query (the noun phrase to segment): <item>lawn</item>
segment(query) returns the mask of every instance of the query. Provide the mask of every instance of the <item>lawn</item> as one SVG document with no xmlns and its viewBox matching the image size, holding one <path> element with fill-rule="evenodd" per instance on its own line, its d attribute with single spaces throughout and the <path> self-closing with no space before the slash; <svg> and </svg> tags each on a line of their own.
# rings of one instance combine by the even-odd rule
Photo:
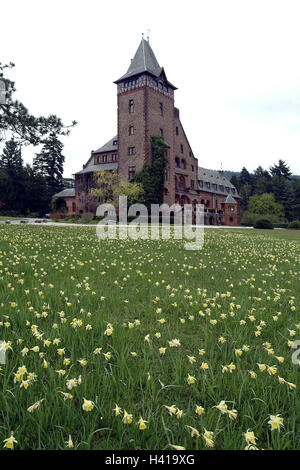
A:
<svg viewBox="0 0 300 470">
<path fill-rule="evenodd" d="M 0 226 L 0 231 L 0 337 L 6 349 L 6 363 L 0 366 L 0 442 L 3 447 L 13 431 L 15 449 L 65 449 L 73 445 L 75 449 L 172 449 L 174 445 L 189 449 L 243 449 L 253 445 L 260 449 L 300 449 L 299 365 L 292 362 L 293 342 L 299 338 L 300 318 L 300 233 L 287 230 L 206 230 L 203 250 L 186 251 L 181 240 L 121 240 L 99 241 L 93 227 Z"/>
</svg>

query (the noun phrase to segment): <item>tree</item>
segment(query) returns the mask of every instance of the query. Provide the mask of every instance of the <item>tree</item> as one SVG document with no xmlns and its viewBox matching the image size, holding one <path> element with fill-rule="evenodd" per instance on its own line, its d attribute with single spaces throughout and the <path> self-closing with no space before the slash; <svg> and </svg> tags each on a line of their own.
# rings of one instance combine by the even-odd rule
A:
<svg viewBox="0 0 300 470">
<path fill-rule="evenodd" d="M 231 183 L 237 190 L 239 193 L 240 186 L 239 179 L 237 175 L 233 174 L 230 180 Z"/>
<path fill-rule="evenodd" d="M 279 159 L 277 166 L 275 163 L 271 168 L 270 166 L 270 172 L 272 176 L 275 176 L 282 177 L 289 180 L 291 179 L 292 174 L 287 164 L 283 160 Z"/>
<path fill-rule="evenodd" d="M 151 166 L 148 162 L 144 163 L 142 170 L 134 175 L 131 181 L 137 183 L 141 183 L 144 191 L 144 203 L 149 210 L 152 204 L 162 204 L 163 200 L 164 178 L 165 170 L 168 160 L 166 154 L 166 150 L 168 147 L 163 138 L 159 136 L 151 136 L 152 154 L 152 161 Z"/>
<path fill-rule="evenodd" d="M 248 202 L 250 197 L 252 193 L 252 186 L 246 184 L 242 186 L 241 187 L 239 192 L 241 199 L 241 208 L 245 210 L 246 210 L 248 206 Z"/>
<path fill-rule="evenodd" d="M 0 80 L 5 87 L 5 102 L 0 101 L 0 142 L 5 139 L 5 132 L 11 133 L 15 140 L 22 144 L 26 145 L 31 144 L 35 146 L 47 140 L 52 133 L 58 136 L 64 136 L 69 134 L 71 128 L 77 124 L 74 120 L 71 125 L 65 126 L 60 118 L 55 115 L 50 115 L 47 117 L 42 116 L 36 117 L 29 113 L 28 109 L 20 102 L 12 98 L 16 90 L 15 83 L 5 76 L 6 69 L 14 68 L 14 63 L 5 64 L 0 63 Z"/>
<path fill-rule="evenodd" d="M 244 167 L 243 167 L 240 174 L 239 179 L 239 186 L 242 187 L 243 185 L 247 185 L 252 187 L 253 181 L 253 179 L 251 175 L 248 170 Z"/>
<path fill-rule="evenodd" d="M 93 180 L 95 187 L 90 189 L 89 194 L 93 197 L 97 197 L 100 204 L 105 203 L 113 203 L 114 199 L 114 193 L 119 184 L 120 179 L 118 173 L 115 171 L 108 172 L 110 171 L 101 170 L 94 173 L 93 176 Z"/>
<path fill-rule="evenodd" d="M 254 193 L 256 194 L 260 194 L 272 192 L 272 180 L 271 176 L 268 171 L 263 169 L 260 165 L 254 172 L 253 177 Z"/>
<path fill-rule="evenodd" d="M 23 166 L 22 156 L 21 151 L 21 147 L 13 138 L 5 142 L 5 146 L 3 150 L 2 156 L 0 158 L 0 167 L 8 170 L 12 170 L 20 172 Z"/>
<path fill-rule="evenodd" d="M 44 177 L 48 188 L 52 194 L 61 190 L 63 186 L 63 166 L 65 158 L 62 153 L 63 145 L 58 139 L 55 134 L 51 134 L 44 142 L 44 144 L 40 153 L 36 154 L 36 156 L 33 163 L 33 167 L 36 173 Z"/>
<path fill-rule="evenodd" d="M 265 193 L 261 195 L 252 195 L 249 199 L 248 209 L 250 213 L 259 214 L 264 214 L 275 215 L 281 218 L 284 216 L 284 207 L 280 204 L 275 202 L 275 196 L 271 193 Z"/>
<path fill-rule="evenodd" d="M 109 172 L 109 171 L 102 170 L 94 173 L 93 178 L 96 187 L 90 189 L 89 193 L 92 197 L 96 197 L 100 203 L 111 203 L 117 205 L 119 195 L 120 196 L 127 196 L 128 200 L 128 204 L 131 205 L 137 202 L 141 202 L 144 192 L 141 184 L 130 182 L 124 182 L 120 181 L 120 178 L 116 171 Z"/>
</svg>

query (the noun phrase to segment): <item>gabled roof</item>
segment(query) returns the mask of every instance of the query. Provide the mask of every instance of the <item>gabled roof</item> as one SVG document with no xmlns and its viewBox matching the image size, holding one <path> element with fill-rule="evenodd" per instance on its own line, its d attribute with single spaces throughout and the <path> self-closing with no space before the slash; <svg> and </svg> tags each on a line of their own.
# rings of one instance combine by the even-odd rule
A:
<svg viewBox="0 0 300 470">
<path fill-rule="evenodd" d="M 223 203 L 237 204 L 235 203 L 237 203 L 235 199 L 233 198 L 231 194 L 227 194 L 229 195 L 224 199 Z"/>
<path fill-rule="evenodd" d="M 75 197 L 75 188 L 68 188 L 70 189 L 65 189 L 58 193 L 54 194 L 53 198 L 56 197 Z"/>
<path fill-rule="evenodd" d="M 203 187 L 198 186 L 202 191 L 215 193 L 222 194 L 230 196 L 225 188 L 228 187 L 235 198 L 240 198 L 239 194 L 234 186 L 222 173 L 216 170 L 207 169 L 202 167 L 198 167 L 198 183 L 200 179 L 203 183 Z M 212 184 L 217 184 L 217 189 L 212 188 Z M 210 183 L 210 189 L 205 184 L 206 182 Z M 220 189 L 220 186 L 222 186 L 223 190 Z"/>
<path fill-rule="evenodd" d="M 142 39 L 142 40 L 128 69 L 125 75 L 124 75 L 113 83 L 117 83 L 116 84 L 125 79 L 147 72 L 153 76 L 157 78 L 161 76 L 164 76 L 169 85 L 176 89 L 171 83 L 167 81 L 164 69 L 160 66 L 150 45 L 148 41 Z"/>
<path fill-rule="evenodd" d="M 94 172 L 98 171 L 109 170 L 117 170 L 118 166 L 118 162 L 112 162 L 108 163 L 104 163 L 93 165 L 95 164 L 91 164 L 87 166 L 83 169 L 82 170 L 75 173 L 77 175 Z"/>
<path fill-rule="evenodd" d="M 114 137 L 108 141 L 108 142 L 98 149 L 91 152 L 94 154 L 100 153 L 113 151 L 118 149 L 118 136 L 116 136 Z"/>
</svg>

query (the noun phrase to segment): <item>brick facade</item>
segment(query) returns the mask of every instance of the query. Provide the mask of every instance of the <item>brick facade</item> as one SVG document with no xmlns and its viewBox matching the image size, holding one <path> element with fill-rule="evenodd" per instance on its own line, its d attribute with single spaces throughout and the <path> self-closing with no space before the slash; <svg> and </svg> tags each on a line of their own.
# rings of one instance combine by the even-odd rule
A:
<svg viewBox="0 0 300 470">
<path fill-rule="evenodd" d="M 164 202 L 170 205 L 175 203 L 184 204 L 204 204 L 205 210 L 205 224 L 239 225 L 239 196 L 234 188 L 222 174 L 213 170 L 207 170 L 198 167 L 198 160 L 194 155 L 180 120 L 179 111 L 174 105 L 174 93 L 177 88 L 168 81 L 164 69 L 160 67 L 148 42 L 143 39 L 126 74 L 115 82 L 117 86 L 117 136 L 97 151 L 93 151 L 89 160 L 82 170 L 76 174 L 75 183 L 76 212 L 80 213 L 87 210 L 86 198 L 85 194 L 91 186 L 93 172 L 99 170 L 110 170 L 117 169 L 121 180 L 128 181 L 133 174 L 141 170 L 145 162 L 151 163 L 152 154 L 151 143 L 151 136 L 162 136 L 169 147 L 167 150 L 168 162 L 165 174 Z"/>
</svg>

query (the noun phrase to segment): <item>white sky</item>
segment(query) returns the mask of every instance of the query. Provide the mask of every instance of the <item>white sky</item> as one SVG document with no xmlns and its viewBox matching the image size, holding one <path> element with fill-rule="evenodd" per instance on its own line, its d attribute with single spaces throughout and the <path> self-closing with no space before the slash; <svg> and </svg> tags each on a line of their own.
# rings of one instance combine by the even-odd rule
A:
<svg viewBox="0 0 300 470">
<path fill-rule="evenodd" d="M 9 0 L 0 6 L 0 59 L 2 63 L 12 61 L 17 65 L 8 75 L 16 82 L 17 96 L 35 115 L 56 113 L 66 124 L 77 119 L 78 125 L 65 140 L 65 177 L 80 170 L 89 157 L 91 150 L 97 149 L 117 133 L 117 89 L 113 82 L 126 72 L 144 33 L 150 28 L 150 43 L 160 65 L 164 66 L 168 79 L 179 88 L 175 93 L 175 104 L 180 110 L 181 121 L 200 166 L 239 171 L 244 165 L 251 171 L 261 164 L 266 169 L 280 158 L 286 161 L 294 174 L 300 174 L 300 62 L 299 58 L 300 34 L 300 2 L 291 0 L 154 0 L 146 2 L 139 0 L 50 0 Z M 23 153 L 26 162 L 31 162 L 36 149 L 28 148 Z"/>
</svg>

